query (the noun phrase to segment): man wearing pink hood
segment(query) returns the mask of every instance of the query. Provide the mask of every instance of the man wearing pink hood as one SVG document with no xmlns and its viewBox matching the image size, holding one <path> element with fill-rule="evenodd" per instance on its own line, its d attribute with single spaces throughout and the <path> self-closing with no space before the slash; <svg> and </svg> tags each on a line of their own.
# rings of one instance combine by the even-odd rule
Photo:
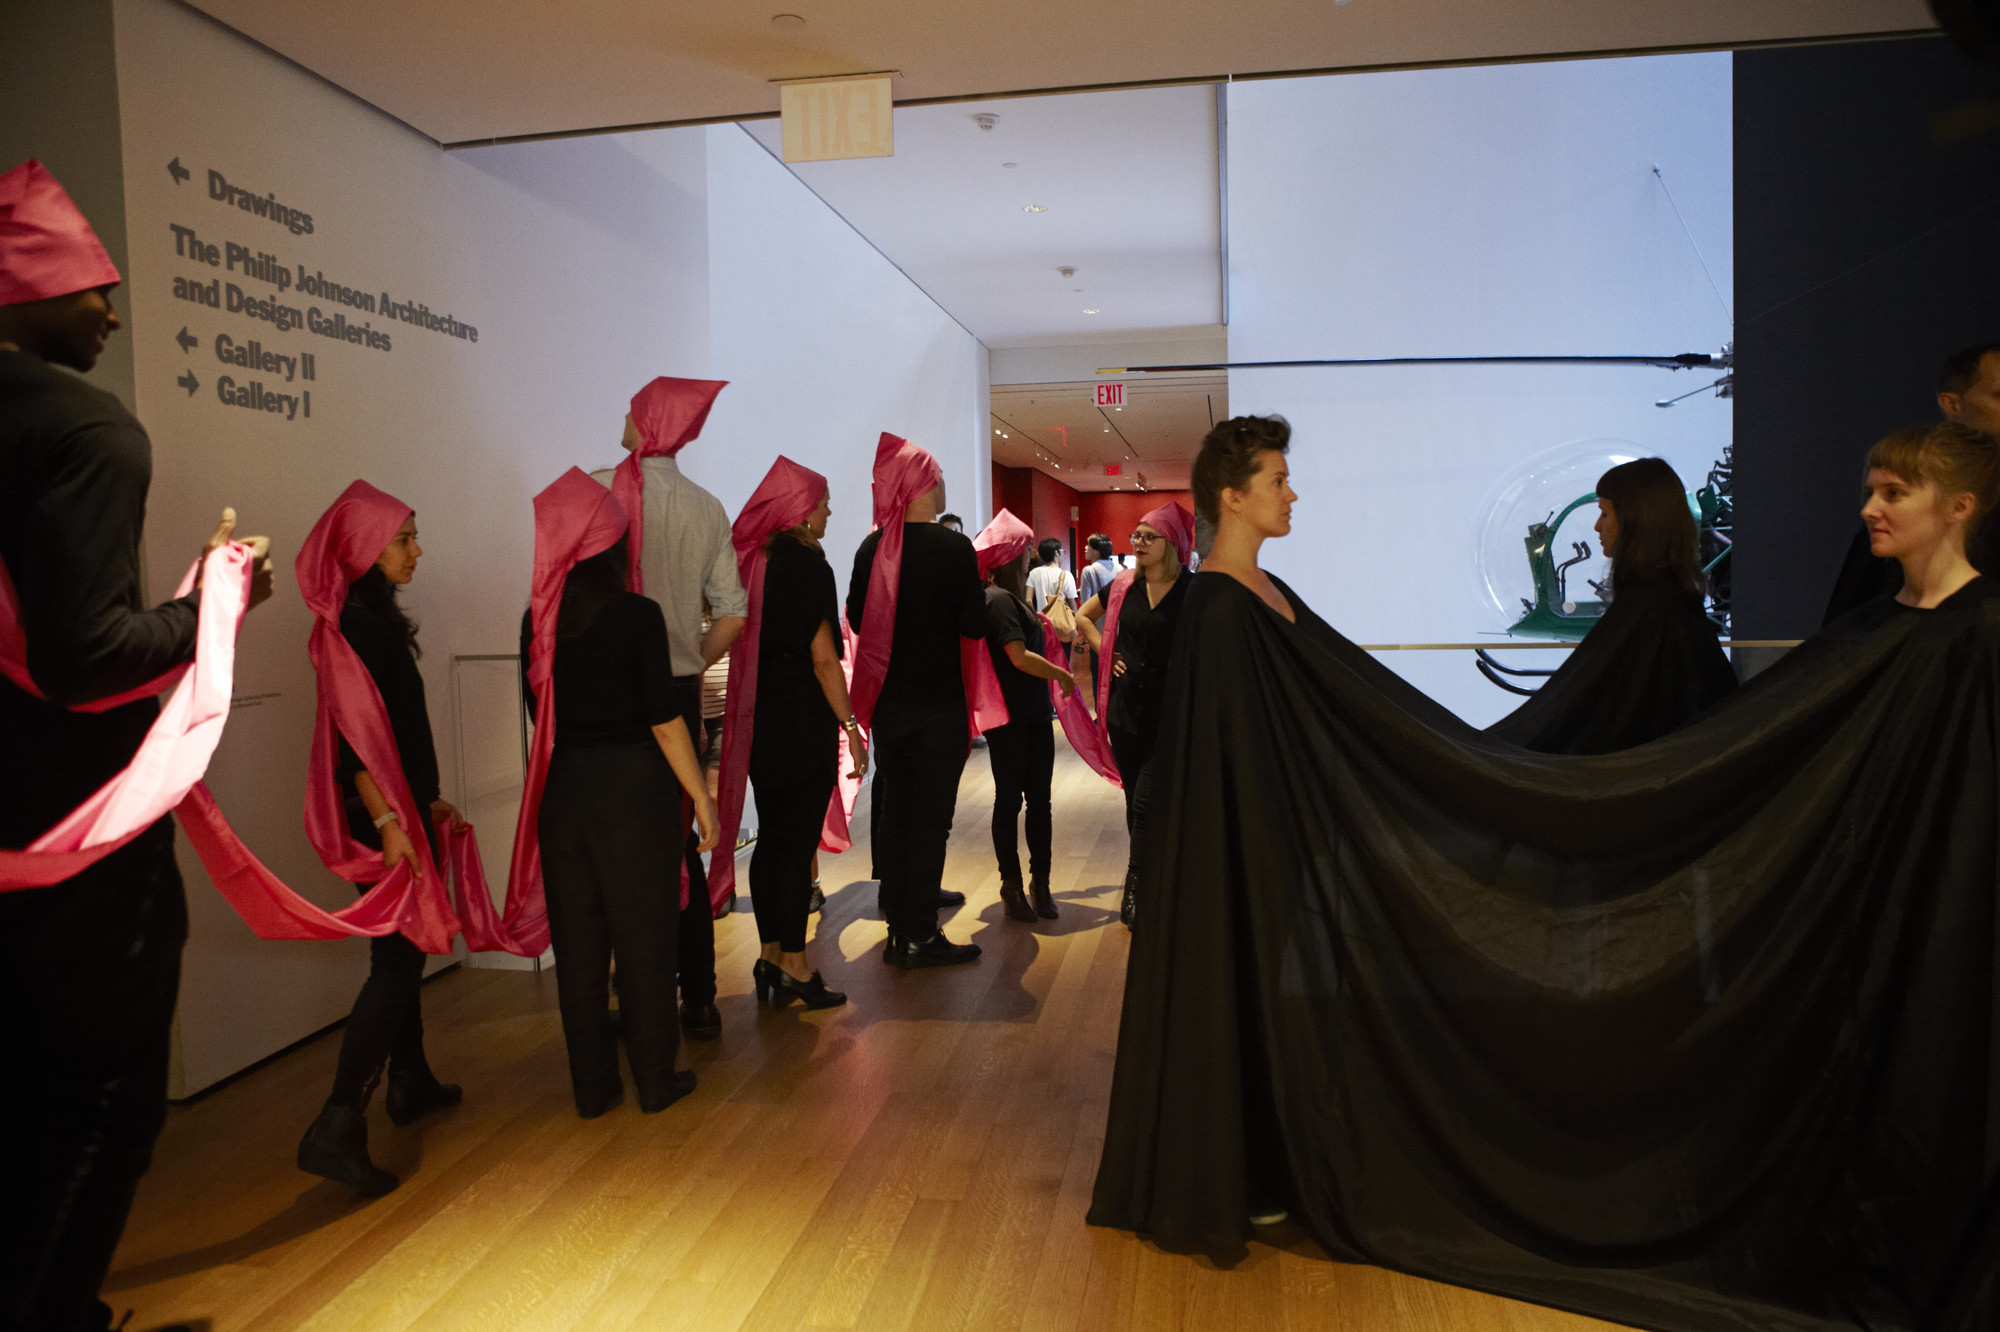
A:
<svg viewBox="0 0 2000 1332">
<path fill-rule="evenodd" d="M 148 609 L 139 553 L 152 459 L 148 435 L 116 397 L 67 371 L 88 372 L 120 324 L 109 297 L 121 278 L 81 211 L 40 163 L 31 160 L 0 176 L 0 551 L 34 689 L 0 678 L 0 847 L 27 847 L 128 765 L 161 709 L 154 697 L 104 704 L 195 658 L 198 592 Z M 111 1311 L 96 1298 L 164 1118 L 169 1045 L 187 917 L 171 821 L 165 818 L 63 883 L 0 894 L 0 1067 L 6 1073 L 6 1146 L 0 1161 L 0 1327 L 109 1328 Z M 251 605 L 271 592 L 265 538 L 247 538 L 260 556 Z M 227 510 L 210 548 L 229 538 L 235 515 Z"/>
<path fill-rule="evenodd" d="M 667 623 L 676 695 L 697 752 L 702 746 L 701 681 L 704 670 L 722 657 L 745 624 L 749 603 L 739 578 L 729 516 L 718 499 L 682 474 L 675 456 L 699 434 L 725 382 L 662 377 L 653 379 L 632 398 L 621 443 L 629 455 L 616 467 L 591 474 L 613 490 L 629 517 L 630 588 L 651 597 L 661 608 Z M 709 1039 L 720 1034 L 721 1016 L 715 1002 L 714 911 L 709 884 L 697 847 L 700 838 L 689 818 L 686 855 L 687 901 L 679 923 L 679 975 L 682 1023 L 690 1036 Z M 703 632 L 704 607 L 711 623 Z"/>
</svg>

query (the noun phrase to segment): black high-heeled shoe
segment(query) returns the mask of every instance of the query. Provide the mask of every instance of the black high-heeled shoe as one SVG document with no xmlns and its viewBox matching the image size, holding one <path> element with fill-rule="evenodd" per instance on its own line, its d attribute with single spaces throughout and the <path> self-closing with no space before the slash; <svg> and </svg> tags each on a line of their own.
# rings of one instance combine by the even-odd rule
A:
<svg viewBox="0 0 2000 1332">
<path fill-rule="evenodd" d="M 809 1011 L 844 1005 L 848 999 L 846 993 L 829 990 L 816 970 L 808 981 L 800 981 L 775 964 L 760 958 L 753 966 L 753 981 L 759 1003 L 768 1000 L 775 1010 L 781 1010 L 796 998 Z"/>
</svg>

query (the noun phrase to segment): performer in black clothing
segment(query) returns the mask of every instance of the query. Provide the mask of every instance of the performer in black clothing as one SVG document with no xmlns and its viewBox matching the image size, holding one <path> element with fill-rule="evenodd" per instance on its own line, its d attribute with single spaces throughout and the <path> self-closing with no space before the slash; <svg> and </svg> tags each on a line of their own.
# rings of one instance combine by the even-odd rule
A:
<svg viewBox="0 0 2000 1332">
<path fill-rule="evenodd" d="M 1653 1329 L 1984 1328 L 1996 1314 L 1991 1089 L 2000 1071 L 1993 958 L 2000 870 L 2000 598 L 1962 557 L 1964 530 L 1993 504 L 1994 442 L 1950 425 L 1879 447 L 1867 515 L 1876 551 L 1904 563 L 1908 595 L 1857 609 L 1673 735 L 1609 756 L 1530 755 L 1475 731 L 1334 631 L 1243 554 L 1287 528 L 1280 453 L 1259 450 L 1249 475 L 1226 481 L 1213 555 L 1190 589 L 1155 762 L 1147 924 L 1133 939 L 1106 1136 L 1090 1221 L 1229 1252 L 1279 1209 L 1292 1211 L 1326 1252 Z"/>
<path fill-rule="evenodd" d="M 114 396 L 67 371 L 89 372 L 119 322 L 110 295 L 120 278 L 73 202 L 37 162 L 0 174 L 0 558 L 13 589 L 29 675 L 44 698 L 0 677 L 0 847 L 26 848 L 128 764 L 159 711 L 152 697 L 91 713 L 71 709 L 140 687 L 193 658 L 197 594 L 147 609 L 139 546 L 152 465 L 148 435 Z M 166 818 L 62 884 L 0 894 L 0 1059 L 6 1085 L 0 1109 L 0 1324 L 10 1328 L 109 1328 L 112 1311 L 96 1298 L 164 1118 L 169 1046 L 187 914 Z M 251 604 L 271 593 L 269 561 L 260 558 Z M 229 538 L 235 518 L 227 509 L 209 548 Z M 269 542 L 249 537 L 262 556 Z"/>
<path fill-rule="evenodd" d="M 1990 434 L 2000 434 L 2000 342 L 1986 342 L 1961 349 L 1946 358 L 1939 370 L 1937 402 L 1943 419 Z M 1870 547 L 1870 535 L 1865 525 L 1854 537 L 1844 559 L 1821 623 L 1828 624 L 1853 608 L 1875 598 L 1891 595 L 1902 585 L 1899 562 L 1875 554 Z M 1971 535 L 1967 553 L 1972 564 L 1983 572 L 2000 575 L 2000 525 L 1983 524 Z"/>
<path fill-rule="evenodd" d="M 424 1050 L 420 989 L 427 955 L 401 932 L 370 939 L 370 970 L 347 1020 L 330 1095 L 298 1146 L 298 1167 L 371 1194 L 396 1189 L 398 1177 L 373 1163 L 366 1145 L 365 1109 L 377 1084 L 387 1072 L 386 1110 L 394 1124 L 405 1125 L 434 1110 L 459 1104 L 463 1088 L 437 1081 Z M 383 702 L 404 776 L 416 805 L 436 818 L 459 819 L 458 811 L 441 797 L 439 773 L 423 680 L 418 668 L 417 628 L 397 599 L 400 588 L 411 583 L 420 555 L 415 517 L 407 517 L 373 566 L 351 584 L 340 617 L 341 633 L 367 670 Z M 351 836 L 381 852 L 384 877 L 406 861 L 420 865 L 408 831 L 403 828 L 374 778 L 344 738 L 335 771 Z M 373 882 L 355 885 L 365 894 Z"/>
<path fill-rule="evenodd" d="M 871 833 L 882 907 L 890 929 L 884 960 L 906 968 L 952 965 L 977 959 L 978 945 L 950 943 L 937 928 L 941 883 L 959 781 L 968 755 L 969 723 L 960 660 L 961 639 L 985 639 L 988 625 L 985 596 L 970 540 L 932 521 L 944 502 L 941 482 L 904 506 L 901 556 L 889 661 L 872 721 L 871 741 L 877 769 Z M 871 578 L 882 533 L 879 528 L 862 541 L 855 558 L 846 605 L 848 622 L 864 633 Z M 878 460 L 877 485 L 881 487 L 884 464 Z"/>
<path fill-rule="evenodd" d="M 1718 643 L 1717 626 L 1706 614 L 1695 527 L 1680 478 L 1664 460 L 1648 457 L 1607 470 L 1597 483 L 1598 534 L 1612 565 L 1610 606 L 1560 668 L 1525 702 L 1488 732 L 1524 748 L 1559 753 L 1605 753 L 1636 746 L 1680 728 L 1737 686 L 1734 671 Z"/>
<path fill-rule="evenodd" d="M 1016 920 L 1056 919 L 1060 915 L 1050 887 L 1054 742 L 1047 681 L 1056 680 L 1066 696 L 1075 692 L 1075 680 L 1068 670 L 1046 659 L 1041 618 L 1028 608 L 1026 575 L 1030 553 L 1025 547 L 1019 555 L 994 569 L 984 595 L 991 623 L 986 644 L 1007 706 L 1009 723 L 985 731 L 995 786 L 992 837 L 1001 880 L 1001 895 L 1007 915 Z M 1025 803 L 1030 876 L 1024 893 L 1016 824 Z"/>
<path fill-rule="evenodd" d="M 553 670 L 557 734 L 537 823 L 561 1010 L 576 1109 L 582 1118 L 596 1118 L 624 1101 L 608 1005 L 610 965 L 616 957 L 621 1029 L 642 1112 L 655 1113 L 694 1090 L 695 1073 L 676 1069 L 678 1034 L 675 1008 L 682 792 L 694 802 L 702 852 L 715 846 L 717 819 L 679 702 L 663 612 L 651 598 L 624 590 L 630 550 L 623 539 L 572 568 L 562 593 Z M 531 657 L 532 625 L 524 614 L 521 635 L 523 669 Z"/>
</svg>

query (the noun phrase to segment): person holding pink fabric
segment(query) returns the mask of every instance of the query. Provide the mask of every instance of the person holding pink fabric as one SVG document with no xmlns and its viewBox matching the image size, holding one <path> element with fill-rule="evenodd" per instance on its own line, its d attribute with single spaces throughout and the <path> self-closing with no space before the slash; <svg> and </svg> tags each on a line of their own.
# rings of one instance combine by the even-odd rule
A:
<svg viewBox="0 0 2000 1332">
<path fill-rule="evenodd" d="M 881 905 L 889 927 L 883 960 L 906 970 L 968 963 L 981 955 L 977 944 L 952 944 L 937 927 L 942 877 L 960 777 L 969 752 L 970 725 L 960 640 L 984 640 L 990 623 L 972 542 L 934 521 L 946 501 L 941 467 L 930 453 L 886 432 L 880 439 L 874 473 L 875 531 L 865 538 L 855 556 L 846 605 L 848 622 L 859 634 L 852 692 L 856 715 L 870 731 L 877 768 L 872 836 Z"/>
<path fill-rule="evenodd" d="M 718 821 L 678 697 L 667 627 L 659 605 L 625 588 L 629 556 L 624 509 L 610 492 L 574 467 L 536 499 L 536 590 L 522 627 L 522 655 L 535 731 L 512 870 L 517 880 L 539 873 L 545 893 L 574 1101 L 579 1117 L 595 1118 L 623 1103 L 624 1092 L 608 1006 L 610 965 L 617 960 L 622 1032 L 642 1112 L 657 1113 L 695 1089 L 695 1073 L 675 1068 L 679 1034 L 674 1008 L 678 926 L 682 918 L 682 795 L 693 803 L 703 852 L 717 845 Z"/>
<path fill-rule="evenodd" d="M 439 769 L 418 658 L 417 626 L 400 604 L 399 591 L 413 580 L 422 553 L 414 514 L 403 502 L 357 482 L 321 520 L 301 551 L 301 587 L 348 583 L 338 620 L 339 633 L 363 667 L 379 698 L 392 735 L 395 762 L 414 809 L 433 819 L 458 820 L 458 811 L 441 798 Z M 299 1168 L 373 1195 L 394 1190 L 399 1179 L 372 1162 L 367 1147 L 366 1107 L 386 1069 L 385 1107 L 399 1127 L 463 1099 L 459 1085 L 440 1083 L 428 1064 L 424 1046 L 420 988 L 428 955 L 404 932 L 370 939 L 370 971 L 348 1016 L 330 1095 L 296 1150 Z M 424 873 L 425 828 L 406 829 L 385 791 L 395 789 L 389 774 L 369 768 L 348 738 L 340 735 L 333 772 L 349 838 L 380 856 L 378 873 L 356 885 L 363 893 L 405 864 L 420 878 Z M 386 544 L 359 572 L 354 569 L 387 533 Z M 322 763 L 335 756 L 316 748 L 314 758 Z"/>
<path fill-rule="evenodd" d="M 1142 516 L 1131 536 L 1137 568 L 1119 573 L 1105 592 L 1092 597 L 1078 612 L 1083 635 L 1103 661 L 1098 673 L 1099 719 L 1115 756 L 1125 797 L 1130 850 L 1119 915 L 1129 929 L 1137 908 L 1139 851 L 1148 793 L 1146 774 L 1161 717 L 1161 701 L 1181 608 L 1190 580 L 1182 577 L 1194 543 L 1194 517 L 1173 501 Z"/>
<path fill-rule="evenodd" d="M 26 849 L 127 768 L 161 710 L 151 694 L 111 704 L 194 660 L 199 592 L 148 608 L 139 552 L 153 461 L 147 433 L 113 394 L 85 380 L 120 321 L 110 298 L 121 277 L 81 211 L 41 164 L 31 160 L 0 175 L 0 578 L 8 580 L 24 650 L 25 679 L 0 678 L 0 847 Z M 109 1328 L 112 1311 L 96 1298 L 165 1116 L 170 1039 L 187 918 L 171 820 L 164 817 L 88 868 L 56 884 L 0 893 L 0 1047 L 8 1130 L 0 1164 L 0 1327 Z M 271 595 L 267 538 L 253 537 L 252 607 Z M 236 517 L 226 509 L 209 549 L 229 540 Z"/>
</svg>

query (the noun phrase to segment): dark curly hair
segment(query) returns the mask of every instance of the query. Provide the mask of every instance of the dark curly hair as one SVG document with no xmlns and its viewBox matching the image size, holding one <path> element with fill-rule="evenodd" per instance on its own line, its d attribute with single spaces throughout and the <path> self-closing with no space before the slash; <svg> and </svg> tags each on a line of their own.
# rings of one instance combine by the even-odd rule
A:
<svg viewBox="0 0 2000 1332">
<path fill-rule="evenodd" d="M 1225 489 L 1244 490 L 1259 469 L 1259 455 L 1268 451 L 1288 454 L 1290 427 L 1283 417 L 1274 415 L 1234 417 L 1215 425 L 1204 438 L 1192 468 L 1191 486 L 1198 513 L 1211 524 L 1218 522 L 1220 493 Z"/>
<path fill-rule="evenodd" d="M 418 625 L 400 604 L 397 585 L 390 581 L 379 566 L 371 566 L 363 575 L 350 584 L 348 600 L 359 603 L 385 622 L 401 637 L 414 658 L 421 658 L 421 648 L 418 642 Z"/>
</svg>

